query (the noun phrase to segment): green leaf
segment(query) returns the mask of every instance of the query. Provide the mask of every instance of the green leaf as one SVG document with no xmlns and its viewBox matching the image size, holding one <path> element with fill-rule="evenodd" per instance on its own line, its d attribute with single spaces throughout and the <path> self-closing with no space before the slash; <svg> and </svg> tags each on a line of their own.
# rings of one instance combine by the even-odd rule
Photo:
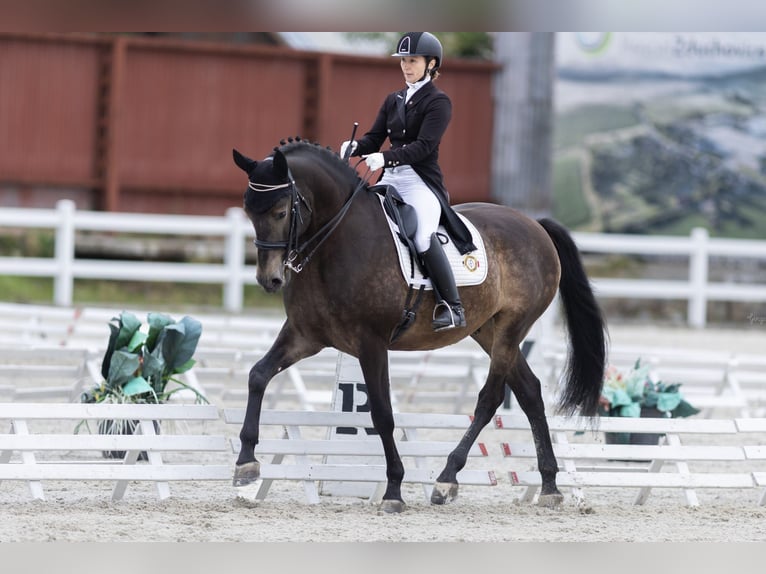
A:
<svg viewBox="0 0 766 574">
<path fill-rule="evenodd" d="M 680 393 L 676 391 L 677 392 L 665 392 L 657 394 L 657 409 L 664 412 L 673 411 L 682 401 Z"/>
<path fill-rule="evenodd" d="M 202 329 L 201 323 L 195 319 L 185 316 L 177 323 L 165 327 L 160 337 L 160 342 L 162 346 L 162 353 L 166 362 L 166 372 L 172 372 L 192 358 L 199 340 Z"/>
<path fill-rule="evenodd" d="M 697 414 L 701 411 L 694 407 L 689 403 L 685 400 L 682 399 L 676 408 L 672 410 L 671 414 L 673 418 L 682 417 L 687 417 Z"/>
<path fill-rule="evenodd" d="M 134 332 L 134 333 L 126 347 L 130 352 L 136 352 L 144 343 L 147 338 L 147 335 L 139 330 Z"/>
<path fill-rule="evenodd" d="M 604 395 L 610 403 L 612 408 L 614 408 L 633 404 L 633 400 L 624 390 L 620 389 L 610 389 L 604 391 Z"/>
<path fill-rule="evenodd" d="M 107 348 L 102 361 L 101 372 L 102 377 L 106 380 L 108 377 L 111 359 L 116 347 L 117 338 L 119 334 L 120 330 L 118 326 L 110 322 L 108 325 L 111 332 Z M 112 321 L 117 320 L 117 318 L 113 318 Z"/>
<path fill-rule="evenodd" d="M 149 326 L 149 333 L 145 344 L 148 348 L 150 352 L 154 350 L 160 334 L 165 327 L 174 323 L 173 318 L 166 314 L 158 313 L 150 313 L 147 315 L 147 319 Z"/>
<path fill-rule="evenodd" d="M 127 347 L 134 334 L 140 329 L 140 323 L 134 315 L 124 310 L 119 317 L 113 317 L 108 325 L 111 331 L 108 345 L 102 361 L 101 374 L 105 380 L 110 380 L 110 375 L 112 359 L 115 351 Z"/>
<path fill-rule="evenodd" d="M 140 365 L 139 355 L 120 350 L 114 352 L 112 357 L 108 375 L 106 380 L 108 388 L 113 389 L 118 388 L 133 378 Z"/>
<path fill-rule="evenodd" d="M 164 359 L 158 349 L 150 353 L 145 346 L 143 352 L 143 357 L 142 374 L 144 378 L 151 383 L 156 392 L 162 392 L 164 385 L 163 376 L 164 378 L 165 363 Z"/>
<path fill-rule="evenodd" d="M 648 381 L 650 383 L 649 373 L 650 369 L 649 365 L 639 367 L 635 370 L 627 374 L 625 378 L 625 384 L 626 392 L 636 400 L 640 400 L 646 392 L 646 385 Z"/>
<path fill-rule="evenodd" d="M 135 315 L 127 311 L 123 311 L 120 316 L 119 321 L 120 332 L 117 338 L 115 349 L 120 349 L 127 347 L 135 332 L 139 330 L 142 325 Z"/>
<path fill-rule="evenodd" d="M 143 377 L 139 376 L 128 381 L 123 387 L 123 394 L 126 396 L 132 396 L 154 391 L 152 387 Z"/>
<path fill-rule="evenodd" d="M 181 374 L 191 369 L 196 363 L 196 359 L 190 359 L 174 369 L 172 374 Z"/>
<path fill-rule="evenodd" d="M 648 391 L 642 401 L 638 401 L 645 407 L 652 408 L 657 408 L 658 401 L 660 394 L 654 391 Z"/>
</svg>

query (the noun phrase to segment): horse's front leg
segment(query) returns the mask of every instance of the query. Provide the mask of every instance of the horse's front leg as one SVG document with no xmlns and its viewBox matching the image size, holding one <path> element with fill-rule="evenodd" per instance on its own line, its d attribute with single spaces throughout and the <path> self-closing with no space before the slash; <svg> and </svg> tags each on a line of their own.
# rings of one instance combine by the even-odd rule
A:
<svg viewBox="0 0 766 574">
<path fill-rule="evenodd" d="M 311 344 L 303 339 L 285 323 L 274 343 L 264 357 L 253 366 L 249 373 L 248 386 L 248 398 L 244 420 L 240 433 L 241 446 L 235 468 L 233 482 L 234 486 L 244 486 L 255 482 L 260 476 L 260 465 L 255 456 L 255 448 L 259 439 L 259 422 L 263 398 L 267 385 L 275 375 L 300 360 L 319 352 L 322 346 Z"/>
<path fill-rule="evenodd" d="M 404 475 L 404 467 L 397 449 L 394 438 L 394 420 L 390 394 L 390 384 L 388 368 L 388 356 L 385 346 L 379 345 L 370 345 L 360 352 L 359 359 L 368 393 L 372 423 L 382 442 L 387 468 L 387 487 L 379 508 L 379 512 L 392 513 L 402 512 L 406 507 L 401 495 L 401 485 Z"/>
</svg>

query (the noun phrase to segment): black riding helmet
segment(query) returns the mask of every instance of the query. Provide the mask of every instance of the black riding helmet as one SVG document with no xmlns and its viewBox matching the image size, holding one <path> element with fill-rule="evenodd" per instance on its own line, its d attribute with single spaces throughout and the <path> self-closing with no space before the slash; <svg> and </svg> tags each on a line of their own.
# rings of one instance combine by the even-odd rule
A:
<svg viewBox="0 0 766 574">
<path fill-rule="evenodd" d="M 392 56 L 400 57 L 405 56 L 423 56 L 435 58 L 436 62 L 433 71 L 436 71 L 441 65 L 443 57 L 443 50 L 440 41 L 432 34 L 428 32 L 407 32 L 402 36 L 397 45 L 397 51 Z"/>
</svg>

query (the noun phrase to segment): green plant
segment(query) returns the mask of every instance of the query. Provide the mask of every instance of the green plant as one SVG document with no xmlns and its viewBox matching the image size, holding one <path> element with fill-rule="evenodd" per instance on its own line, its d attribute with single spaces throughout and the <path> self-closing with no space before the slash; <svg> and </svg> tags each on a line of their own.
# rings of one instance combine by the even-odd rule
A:
<svg viewBox="0 0 766 574">
<path fill-rule="evenodd" d="M 164 403 L 176 392 L 187 389 L 195 394 L 197 402 L 207 402 L 204 396 L 175 376 L 191 369 L 195 363 L 193 356 L 202 331 L 202 323 L 187 315 L 177 322 L 168 315 L 159 313 L 148 313 L 147 324 L 143 325 L 131 312 L 123 311 L 119 317 L 113 317 L 109 324 L 111 333 L 102 364 L 101 373 L 104 380 L 82 395 L 81 402 L 90 403 L 108 402 L 119 403 Z M 170 382 L 175 384 L 168 387 Z"/>
<path fill-rule="evenodd" d="M 656 382 L 651 379 L 649 365 L 641 365 L 639 357 L 631 371 L 623 373 L 613 367 L 609 367 L 605 374 L 600 403 L 600 414 L 607 416 L 640 417 L 642 408 L 653 408 L 663 413 L 668 417 L 687 417 L 701 412 L 683 399 L 679 389 L 680 383 L 666 384 L 661 381 Z"/>
</svg>

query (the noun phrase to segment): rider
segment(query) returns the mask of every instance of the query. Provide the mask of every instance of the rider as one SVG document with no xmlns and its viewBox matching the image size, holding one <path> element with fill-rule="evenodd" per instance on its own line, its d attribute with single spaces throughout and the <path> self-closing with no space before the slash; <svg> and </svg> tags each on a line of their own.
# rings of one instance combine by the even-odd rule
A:
<svg viewBox="0 0 766 574">
<path fill-rule="evenodd" d="M 400 58 L 400 64 L 407 87 L 386 97 L 370 130 L 356 142 L 344 141 L 339 154 L 344 158 L 347 146 L 352 145 L 352 155 L 362 155 L 371 171 L 385 168 L 379 183 L 394 186 L 406 202 L 414 207 L 418 221 L 414 243 L 432 283 L 437 301 L 433 315 L 432 327 L 436 331 L 466 326 L 465 314 L 450 265 L 436 232 L 441 219 L 448 227 L 459 251 L 465 253 L 475 249 L 468 230 L 449 205 L 449 200 L 438 161 L 439 144 L 451 118 L 451 102 L 448 96 L 435 85 L 443 59 L 442 44 L 433 34 L 426 32 L 408 32 L 401 37 L 392 56 Z M 379 151 L 387 136 L 390 141 L 390 149 Z"/>
</svg>

